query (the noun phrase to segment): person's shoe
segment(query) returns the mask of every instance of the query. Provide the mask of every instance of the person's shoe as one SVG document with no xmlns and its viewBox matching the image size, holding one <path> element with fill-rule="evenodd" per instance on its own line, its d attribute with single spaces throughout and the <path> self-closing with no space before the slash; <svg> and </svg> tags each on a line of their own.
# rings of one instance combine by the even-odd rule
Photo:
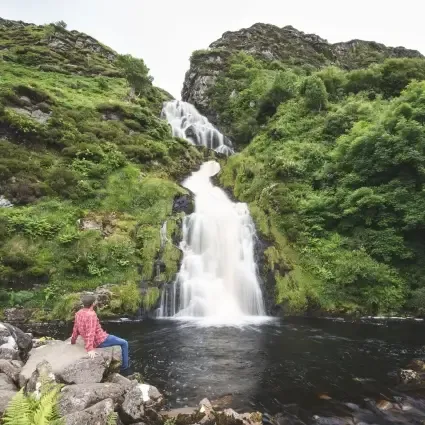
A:
<svg viewBox="0 0 425 425">
<path fill-rule="evenodd" d="M 133 372 L 131 368 L 129 367 L 125 369 L 122 369 L 120 372 L 121 376 L 128 377 L 133 374 Z"/>
</svg>

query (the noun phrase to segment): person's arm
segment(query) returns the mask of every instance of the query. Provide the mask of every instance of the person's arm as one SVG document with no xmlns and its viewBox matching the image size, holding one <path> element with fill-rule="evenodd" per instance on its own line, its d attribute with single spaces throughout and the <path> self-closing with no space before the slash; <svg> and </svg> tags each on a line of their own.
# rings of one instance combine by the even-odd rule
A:
<svg viewBox="0 0 425 425">
<path fill-rule="evenodd" d="M 87 353 L 94 352 L 94 341 L 95 333 L 97 322 L 97 316 L 94 314 L 90 314 L 87 319 L 85 340 L 85 346 Z"/>
<path fill-rule="evenodd" d="M 73 331 L 72 333 L 71 340 L 71 344 L 75 344 L 79 334 L 78 326 L 77 321 L 77 316 L 75 316 L 74 323 Z"/>
</svg>

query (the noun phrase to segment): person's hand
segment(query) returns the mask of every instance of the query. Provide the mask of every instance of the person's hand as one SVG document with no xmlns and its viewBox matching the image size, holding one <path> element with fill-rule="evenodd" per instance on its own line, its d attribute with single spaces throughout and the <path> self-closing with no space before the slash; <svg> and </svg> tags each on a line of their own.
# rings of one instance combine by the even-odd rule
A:
<svg viewBox="0 0 425 425">
<path fill-rule="evenodd" d="M 97 355 L 97 353 L 93 350 L 92 350 L 87 353 L 89 357 L 89 358 L 94 359 Z"/>
</svg>

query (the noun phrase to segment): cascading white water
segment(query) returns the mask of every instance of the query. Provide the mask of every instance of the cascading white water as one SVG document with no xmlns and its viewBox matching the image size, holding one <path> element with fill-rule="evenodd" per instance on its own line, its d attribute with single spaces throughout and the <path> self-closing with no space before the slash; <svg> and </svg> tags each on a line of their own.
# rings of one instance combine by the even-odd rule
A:
<svg viewBox="0 0 425 425">
<path fill-rule="evenodd" d="M 158 313 L 158 317 L 195 318 L 204 317 L 225 324 L 265 315 L 264 304 L 254 256 L 255 228 L 246 203 L 233 203 L 223 190 L 213 185 L 210 179 L 220 171 L 220 165 L 215 161 L 210 161 L 203 164 L 199 171 L 195 172 L 182 184 L 195 195 L 195 212 L 184 219 L 183 226 L 183 239 L 180 245 L 183 252 L 182 265 L 174 283 L 164 288 Z M 213 138 L 223 142 L 215 149 L 221 152 L 225 152 L 224 136 L 208 122 L 206 118 L 201 116 L 191 104 L 174 101 L 164 104 L 163 114 L 173 129 L 173 134 L 189 139 L 186 131 L 190 124 L 198 142 L 208 131 L 214 134 Z M 195 121 L 202 124 L 194 125 Z"/>
<path fill-rule="evenodd" d="M 192 104 L 183 101 L 174 100 L 165 103 L 162 112 L 161 116 L 168 121 L 172 129 L 173 136 L 185 139 L 196 145 L 201 145 L 220 153 L 227 155 L 234 153 L 229 139 L 222 134 L 209 122 L 207 118 L 201 115 Z"/>
</svg>

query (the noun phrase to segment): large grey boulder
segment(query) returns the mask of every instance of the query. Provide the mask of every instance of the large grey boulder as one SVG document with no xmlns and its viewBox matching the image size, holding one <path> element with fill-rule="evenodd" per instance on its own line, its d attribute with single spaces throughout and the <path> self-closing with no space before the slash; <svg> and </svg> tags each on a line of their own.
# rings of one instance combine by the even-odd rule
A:
<svg viewBox="0 0 425 425">
<path fill-rule="evenodd" d="M 27 362 L 21 371 L 19 380 L 20 386 L 24 386 L 36 369 L 37 365 L 44 360 L 50 363 L 52 367 L 52 371 L 56 377 L 57 381 L 67 384 L 88 384 L 101 382 L 105 375 L 115 366 L 121 364 L 121 349 L 119 346 L 100 349 L 96 349 L 97 356 L 93 359 L 89 358 L 83 344 L 79 341 L 74 346 L 66 342 L 59 341 L 52 344 L 39 347 L 31 351 Z"/>
<path fill-rule="evenodd" d="M 140 384 L 135 386 L 126 394 L 124 402 L 121 407 L 123 418 L 132 423 L 144 420 L 146 416 L 152 415 L 156 409 L 160 407 L 164 399 L 162 395 L 156 387 L 146 384 Z"/>
<path fill-rule="evenodd" d="M 37 365 L 35 370 L 32 374 L 29 380 L 26 385 L 26 391 L 31 392 L 40 391 L 42 386 L 43 385 L 56 382 L 56 378 L 53 372 L 52 367 L 46 360 L 44 360 Z"/>
<path fill-rule="evenodd" d="M 113 401 L 115 406 L 122 403 L 124 399 L 125 387 L 118 384 L 110 383 L 97 383 L 93 384 L 83 384 L 66 386 L 61 391 L 59 403 L 59 411 L 62 416 L 81 411 L 94 405 L 104 400 L 109 399 Z"/>
<path fill-rule="evenodd" d="M 20 358 L 25 359 L 28 353 L 32 347 L 32 339 L 31 335 L 25 333 L 19 329 L 7 323 L 0 322 L 0 359 L 12 360 L 16 360 Z"/>
<path fill-rule="evenodd" d="M 9 403 L 13 397 L 17 394 L 17 390 L 0 390 L 0 417 L 4 413 Z"/>
<path fill-rule="evenodd" d="M 78 412 L 72 413 L 63 417 L 63 423 L 66 425 L 108 425 L 108 421 L 114 411 L 114 401 L 111 399 L 107 399 L 98 403 L 87 409 Z"/>
<path fill-rule="evenodd" d="M 0 373 L 0 390 L 4 390 L 17 391 L 17 388 L 15 382 L 9 377 L 5 374 L 4 373 Z"/>
<path fill-rule="evenodd" d="M 19 375 L 22 369 L 22 365 L 20 365 L 18 361 L 12 361 L 1 359 L 0 360 L 0 372 L 5 374 L 17 384 L 19 383 Z"/>
</svg>

